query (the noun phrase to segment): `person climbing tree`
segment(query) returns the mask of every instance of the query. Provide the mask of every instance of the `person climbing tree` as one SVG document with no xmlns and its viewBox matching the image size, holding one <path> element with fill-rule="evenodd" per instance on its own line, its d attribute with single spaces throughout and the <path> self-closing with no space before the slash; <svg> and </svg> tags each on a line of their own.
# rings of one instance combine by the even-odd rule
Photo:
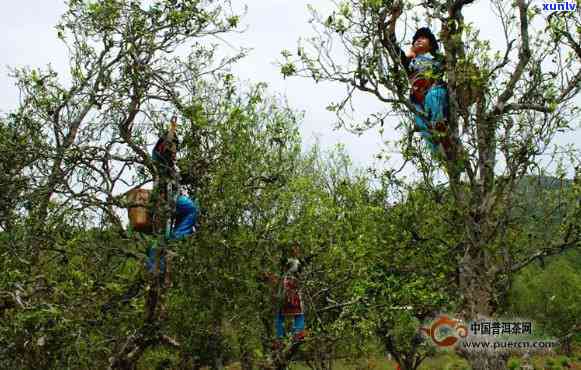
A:
<svg viewBox="0 0 581 370">
<path fill-rule="evenodd" d="M 179 141 L 177 137 L 177 117 L 173 116 L 171 121 L 170 129 L 160 137 L 152 151 L 152 156 L 157 169 L 156 189 L 154 191 L 157 195 L 153 220 L 154 225 L 153 229 L 159 233 L 164 231 L 164 240 L 168 242 L 185 238 L 194 232 L 199 213 L 199 207 L 197 202 L 184 195 L 179 195 L 179 175 L 175 166 Z M 147 254 L 146 267 L 149 272 L 155 272 L 157 257 L 157 245 L 148 247 Z M 161 278 L 165 277 L 169 284 L 169 264 L 167 268 L 168 272 L 166 276 L 166 265 L 164 255 L 165 251 L 161 251 L 159 258 L 159 269 Z M 175 209 L 171 208 L 172 213 L 163 215 L 163 208 L 175 204 Z"/>
<path fill-rule="evenodd" d="M 448 92 L 443 77 L 443 56 L 438 53 L 439 47 L 437 39 L 428 27 L 422 27 L 417 30 L 412 39 L 412 45 L 407 52 L 401 49 L 399 51 L 401 62 L 407 73 L 411 87 L 410 99 L 419 113 L 423 113 L 424 117 L 420 114 L 415 114 L 415 130 L 419 132 L 428 145 L 432 153 L 442 153 L 446 159 L 453 160 L 453 150 L 451 150 L 451 140 L 448 134 L 446 122 L 448 115 Z M 396 21 L 401 13 L 401 7 L 397 7 L 393 10 L 392 18 L 388 24 L 385 36 L 394 44 L 396 43 L 395 28 Z M 383 37 L 382 42 L 385 47 L 389 47 L 390 43 Z"/>
<path fill-rule="evenodd" d="M 282 339 L 286 336 L 285 321 L 285 317 L 293 317 L 293 342 L 297 343 L 303 341 L 305 336 L 305 318 L 300 290 L 299 275 L 302 269 L 302 265 L 299 259 L 300 253 L 300 248 L 297 243 L 290 249 L 290 257 L 281 259 L 283 273 L 280 278 L 271 273 L 266 273 L 268 282 L 274 286 L 275 323 L 276 339 L 273 344 L 274 349 L 280 349 L 283 345 Z"/>
<path fill-rule="evenodd" d="M 169 130 L 161 135 L 154 147 L 152 151 L 152 156 L 157 172 L 155 175 L 155 181 L 156 209 L 160 209 L 160 205 L 171 203 L 173 200 L 174 193 L 177 193 L 177 189 L 179 182 L 179 175 L 176 169 L 175 164 L 179 143 L 177 135 L 177 116 L 172 116 Z M 165 231 L 169 230 L 161 219 L 163 217 L 161 213 L 157 213 L 154 218 L 154 227 L 158 233 L 165 227 Z M 173 189 L 168 189 L 169 185 L 173 185 Z"/>
<path fill-rule="evenodd" d="M 199 207 L 197 202 L 184 195 L 181 195 L 177 198 L 175 212 L 175 220 L 173 224 L 170 236 L 168 240 L 169 241 L 179 240 L 193 234 L 199 214 Z M 146 267 L 149 272 L 154 272 L 155 268 L 157 253 L 157 248 L 155 245 L 148 248 L 147 253 Z M 160 271 L 161 277 L 164 277 L 166 272 L 165 256 L 160 256 Z M 168 267 L 168 277 L 169 275 L 169 265 Z"/>
<path fill-rule="evenodd" d="M 179 195 L 179 176 L 175 168 L 176 151 L 178 142 L 176 132 L 177 119 L 174 115 L 171 122 L 170 129 L 161 136 L 152 150 L 152 158 L 156 167 L 155 186 L 153 191 L 144 189 L 133 189 L 127 193 L 130 204 L 128 214 L 132 230 L 144 234 L 162 235 L 160 239 L 152 242 L 146 249 L 145 267 L 148 272 L 153 275 L 159 271 L 158 283 L 168 288 L 171 280 L 170 262 L 165 257 L 171 254 L 166 248 L 160 248 L 160 244 L 167 246 L 168 242 L 182 239 L 194 233 L 199 213 L 198 203 L 185 195 Z M 117 302 L 124 304 L 129 302 L 140 293 L 144 281 L 141 277 L 132 284 L 122 296 L 115 297 L 101 307 L 103 312 L 109 311 Z M 174 209 L 170 212 L 163 212 L 174 204 Z M 154 197 L 150 197 L 153 192 Z"/>
</svg>

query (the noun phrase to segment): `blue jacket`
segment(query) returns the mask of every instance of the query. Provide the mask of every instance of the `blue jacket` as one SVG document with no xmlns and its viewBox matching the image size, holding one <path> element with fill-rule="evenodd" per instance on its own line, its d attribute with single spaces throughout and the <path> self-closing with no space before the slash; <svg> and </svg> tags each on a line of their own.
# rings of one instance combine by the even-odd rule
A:
<svg viewBox="0 0 581 370">
<path fill-rule="evenodd" d="M 170 236 L 169 240 L 177 240 L 182 239 L 192 234 L 199 215 L 199 206 L 197 200 L 194 202 L 188 196 L 180 195 L 176 202 L 176 220 Z M 147 249 L 146 267 L 148 271 L 153 272 L 156 260 L 157 246 L 155 243 Z M 162 256 L 160 260 L 160 270 L 164 275 L 165 271 L 165 260 Z"/>
<path fill-rule="evenodd" d="M 408 66 L 408 72 L 415 78 L 421 77 L 424 78 L 429 77 L 435 80 L 440 80 L 442 77 L 443 69 L 443 65 L 441 57 L 435 57 L 429 53 L 425 53 L 417 56 L 414 58 L 410 59 Z"/>
<path fill-rule="evenodd" d="M 176 203 L 176 213 L 174 226 L 169 240 L 174 240 L 181 239 L 192 234 L 193 234 L 195 225 L 199 216 L 199 206 L 197 200 L 195 202 L 185 195 L 178 196 Z"/>
</svg>

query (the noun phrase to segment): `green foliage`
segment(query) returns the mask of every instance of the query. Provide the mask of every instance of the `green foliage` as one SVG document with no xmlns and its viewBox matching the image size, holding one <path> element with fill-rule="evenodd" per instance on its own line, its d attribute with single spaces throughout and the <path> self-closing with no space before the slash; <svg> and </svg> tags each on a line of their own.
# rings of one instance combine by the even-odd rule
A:
<svg viewBox="0 0 581 370">
<path fill-rule="evenodd" d="M 578 309 L 578 299 L 581 295 L 579 288 L 580 280 L 579 260 L 580 256 L 579 251 L 572 251 L 561 256 L 540 259 L 520 272 L 516 277 L 509 296 L 508 312 L 535 320 L 540 334 L 560 338 L 570 333 L 577 323 L 575 318 L 581 313 Z M 549 245 L 554 242 L 554 235 L 569 222 L 576 218 L 575 198 L 579 192 L 574 182 L 546 177 L 524 178 L 519 186 L 514 215 L 518 221 L 511 235 L 515 258 L 529 254 L 531 246 L 539 242 L 544 245 Z"/>
<path fill-rule="evenodd" d="M 288 63 L 281 66 L 281 73 L 284 77 L 288 77 L 293 76 L 296 72 L 296 68 L 294 64 L 292 63 Z"/>
<path fill-rule="evenodd" d="M 570 359 L 566 357 L 563 357 L 559 359 L 559 361 L 560 365 L 565 368 L 569 368 L 571 367 L 571 363 Z"/>
<path fill-rule="evenodd" d="M 300 278 L 307 320 L 308 340 L 301 348 L 302 355 L 327 368 L 337 353 L 359 359 L 388 350 L 412 368 L 435 351 L 417 331 L 424 321 L 441 311 L 456 312 L 466 302 L 458 291 L 460 264 L 467 255 L 467 244 L 497 266 L 501 252 L 517 261 L 525 261 L 537 245 L 551 243 L 555 236 L 578 230 L 580 186 L 546 183 L 538 188 L 516 187 L 514 203 L 504 202 L 513 177 L 499 178 L 488 198 L 477 182 L 436 185 L 432 166 L 416 160 L 424 181 L 410 184 L 397 178 L 394 170 L 377 179 L 354 167 L 342 147 L 323 154 L 317 147 L 302 152 L 298 123 L 302 116 L 268 94 L 265 83 L 239 88 L 235 76 L 222 67 L 235 62 L 245 52 L 216 62 L 217 48 L 199 42 L 205 36 L 226 32 L 239 26 L 240 16 L 229 12 L 228 2 L 159 0 L 146 2 L 120 0 L 70 1 L 56 33 L 71 49 L 70 83 L 65 85 L 54 71 L 22 68 L 12 71 L 22 95 L 22 104 L 0 123 L 0 184 L 5 190 L 0 201 L 0 368 L 107 368 L 114 356 L 143 331 L 167 335 L 181 344 L 178 349 L 153 341 L 136 358 L 136 368 L 217 366 L 241 360 L 248 369 L 271 358 L 275 309 L 272 287 L 264 281 L 265 272 L 279 275 L 292 246 L 299 245 L 303 266 Z M 146 248 L 160 239 L 126 230 L 124 192 L 160 176 L 147 152 L 173 113 L 177 116 L 180 147 L 177 162 L 183 191 L 201 203 L 200 224 L 192 238 L 171 243 L 171 285 L 162 299 L 168 318 L 144 325 L 145 299 L 153 287 L 143 268 Z M 513 311 L 534 319 L 548 335 L 564 335 L 581 315 L 578 308 L 579 286 L 578 253 L 539 266 L 532 264 L 517 277 L 510 298 Z M 386 83 L 376 36 L 353 22 L 360 18 L 375 31 L 380 9 L 393 6 L 391 1 L 339 2 L 337 12 L 322 20 L 324 27 L 358 50 L 356 76 Z M 465 59 L 458 60 L 459 84 L 496 94 L 489 45 L 467 24 L 464 35 L 469 40 Z M 283 77 L 308 72 L 316 81 L 333 78 L 300 46 L 297 52 L 302 68 L 284 51 Z M 530 72 L 553 108 L 560 91 L 534 66 Z M 507 138 L 498 147 L 501 152 L 515 152 L 520 139 Z M 537 134 L 543 132 L 520 116 L 510 123 Z M 502 219 L 502 236 L 497 236 L 479 216 L 493 223 Z M 387 71 L 397 84 L 405 78 L 393 70 Z M 422 152 L 414 149 L 405 158 L 414 161 Z M 561 24 L 555 23 L 550 31 L 558 39 Z M 190 54 L 180 57 L 174 51 L 186 47 Z M 339 111 L 343 105 L 331 104 L 328 110 Z M 569 127 L 557 119 L 559 129 Z M 508 160 L 507 167 L 520 166 Z"/>
<path fill-rule="evenodd" d="M 581 295 L 581 276 L 578 265 L 563 257 L 555 260 L 548 261 L 544 268 L 537 265 L 531 266 L 525 270 L 516 279 L 511 293 L 512 311 L 517 314 L 533 319 L 543 332 L 547 335 L 560 337 L 568 333 L 577 323 L 577 319 L 581 313 L 578 302 Z"/>
<path fill-rule="evenodd" d="M 512 370 L 516 370 L 520 368 L 520 362 L 516 359 L 511 359 L 508 363 L 507 365 L 508 369 Z"/>
<path fill-rule="evenodd" d="M 526 28 L 523 19 L 531 20 L 539 13 L 525 2 L 512 7 L 503 2 L 493 2 L 498 23 L 506 32 L 507 54 L 493 54 L 498 47 L 482 38 L 479 31 L 463 12 L 464 2 L 457 2 L 451 9 L 440 1 L 394 7 L 394 1 L 355 0 L 336 3 L 336 9 L 329 14 L 321 14 L 311 8 L 315 34 L 300 40 L 299 56 L 284 55 L 284 65 L 292 65 L 294 75 L 320 81 L 339 82 L 347 86 L 347 95 L 326 108 L 337 114 L 338 125 L 358 133 L 380 126 L 380 134 L 389 127 L 403 130 L 395 148 L 404 155 L 404 164 L 385 171 L 387 180 L 396 186 L 397 204 L 383 214 L 384 222 L 365 258 L 368 262 L 353 289 L 353 295 L 363 297 L 368 304 L 354 306 L 367 314 L 361 331 L 376 331 L 389 351 L 402 354 L 409 360 L 405 367 L 413 368 L 412 359 L 422 357 L 408 351 L 421 341 L 405 329 L 411 317 L 426 319 L 439 311 L 455 312 L 466 318 L 505 312 L 509 288 L 518 286 L 527 292 L 518 296 L 518 302 L 529 301 L 522 308 L 532 318 L 535 305 L 562 297 L 557 304 L 548 304 L 542 309 L 562 323 L 561 335 L 575 323 L 568 318 L 580 316 L 570 305 L 578 298 L 577 290 L 567 283 L 560 287 L 552 285 L 563 278 L 578 284 L 578 272 L 564 267 L 560 274 L 553 276 L 544 294 L 537 269 L 523 277 L 513 273 L 539 258 L 579 247 L 579 190 L 568 186 L 560 167 L 555 178 L 545 177 L 536 158 L 547 151 L 556 134 L 571 129 L 570 123 L 576 120 L 578 108 L 568 102 L 578 93 L 575 79 L 560 85 L 556 76 L 580 69 L 577 62 L 551 56 L 558 50 L 568 49 L 571 57 L 579 59 L 578 36 L 574 30 L 578 22 L 568 16 L 546 22 L 545 33 L 533 21 Z M 427 75 L 445 81 L 450 101 L 445 132 L 431 133 L 434 139 L 451 138 L 453 155 L 444 160 L 437 154 L 427 155 L 413 138 L 415 111 L 410 103 L 410 80 L 401 58 L 410 42 L 392 31 L 423 27 L 426 22 L 439 33 L 444 70 L 441 76 Z M 353 103 L 360 93 L 374 96 L 382 108 L 360 120 L 355 120 Z M 532 186 L 522 189 L 527 183 L 554 179 L 557 187 Z M 575 296 L 548 295 L 548 290 L 574 290 Z M 578 150 L 574 150 L 568 167 L 569 175 L 578 163 Z M 421 186 L 411 185 L 407 175 L 415 172 L 422 179 Z M 412 307 L 411 314 L 393 310 L 394 305 Z M 521 9 L 521 26 L 513 28 Z M 513 48 L 512 36 L 522 42 Z M 533 287 L 525 284 L 535 284 L 536 293 L 528 294 Z"/>
</svg>

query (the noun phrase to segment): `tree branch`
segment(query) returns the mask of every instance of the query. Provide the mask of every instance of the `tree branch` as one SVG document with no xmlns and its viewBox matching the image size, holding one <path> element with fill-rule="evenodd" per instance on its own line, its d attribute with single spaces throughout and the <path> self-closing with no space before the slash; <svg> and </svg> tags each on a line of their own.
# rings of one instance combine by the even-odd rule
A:
<svg viewBox="0 0 581 370">
<path fill-rule="evenodd" d="M 528 17 L 527 13 L 528 9 L 528 5 L 525 0 L 518 0 L 517 2 L 519 11 L 520 27 L 520 35 L 521 43 L 519 51 L 519 60 L 517 65 L 511 76 L 511 77 L 504 90 L 500 95 L 497 100 L 493 110 L 492 115 L 501 115 L 504 111 L 506 102 L 513 96 L 516 85 L 521 78 L 524 72 L 526 66 L 529 62 L 531 57 L 530 43 L 528 29 Z"/>
<path fill-rule="evenodd" d="M 536 260 L 539 259 L 560 254 L 566 251 L 577 247 L 581 247 L 581 238 L 573 241 L 568 242 L 542 249 L 533 254 L 522 261 L 511 267 L 511 272 L 516 272 L 527 266 Z"/>
</svg>

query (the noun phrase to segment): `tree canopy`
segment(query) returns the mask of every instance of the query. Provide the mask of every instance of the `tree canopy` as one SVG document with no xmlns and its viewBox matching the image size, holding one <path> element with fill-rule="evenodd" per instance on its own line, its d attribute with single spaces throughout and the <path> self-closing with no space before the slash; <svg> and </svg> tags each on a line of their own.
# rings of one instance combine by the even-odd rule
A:
<svg viewBox="0 0 581 370">
<path fill-rule="evenodd" d="M 540 23 L 540 10 L 525 0 L 491 2 L 505 35 L 505 45 L 492 47 L 462 13 L 472 0 L 409 2 L 386 0 L 342 0 L 332 14 L 311 13 L 318 33 L 294 52 L 283 51 L 282 76 L 299 76 L 346 85 L 349 89 L 344 100 L 329 104 L 344 128 L 359 131 L 378 125 L 397 129 L 402 135 L 396 145 L 404 160 L 395 168 L 357 168 L 342 147 L 326 151 L 317 146 L 303 149 L 300 132 L 302 114 L 269 92 L 265 83 L 241 83 L 229 67 L 245 56 L 245 50 L 223 57 L 217 38 L 239 30 L 240 16 L 228 1 L 199 0 L 69 0 L 56 32 L 70 52 L 69 76 L 61 76 L 51 69 L 16 68 L 12 71 L 22 100 L 0 123 L 0 269 L 0 368 L 220 368 L 237 361 L 243 369 L 284 369 L 296 358 L 314 369 L 330 369 L 338 356 L 356 358 L 389 352 L 403 369 L 415 369 L 436 351 L 419 332 L 422 325 L 440 312 L 450 312 L 467 321 L 510 314 L 525 315 L 539 323 L 543 334 L 566 339 L 570 345 L 579 326 L 579 249 L 581 245 L 581 188 L 578 149 L 552 149 L 559 132 L 572 132 L 578 122 L 580 81 L 579 15 L 575 13 L 553 14 Z M 428 19 L 437 24 L 450 107 L 446 123 L 455 155 L 445 159 L 431 154 L 413 137 L 413 115 L 423 114 L 409 100 L 410 83 L 399 53 L 404 28 L 422 26 Z M 132 189 L 156 189 L 165 176 L 150 151 L 175 116 L 179 141 L 176 162 L 182 192 L 197 200 L 202 214 L 193 236 L 169 242 L 163 235 L 136 232 L 127 222 L 128 194 Z M 300 289 L 307 319 L 306 340 L 277 340 L 274 329 L 277 291 L 268 284 L 268 276 L 285 276 L 284 266 L 292 252 L 301 260 Z M 346 114 L 355 93 L 372 94 L 386 109 L 358 123 Z M 458 350 L 474 369 L 505 369 L 507 353 L 479 354 Z M 164 282 L 143 268 L 149 248 L 163 245 L 169 280 Z M 400 170 L 409 167 L 420 174 L 419 181 L 409 181 Z M 539 157 L 551 153 L 555 164 L 545 166 Z M 150 202 L 149 212 L 168 206 Z"/>
</svg>

